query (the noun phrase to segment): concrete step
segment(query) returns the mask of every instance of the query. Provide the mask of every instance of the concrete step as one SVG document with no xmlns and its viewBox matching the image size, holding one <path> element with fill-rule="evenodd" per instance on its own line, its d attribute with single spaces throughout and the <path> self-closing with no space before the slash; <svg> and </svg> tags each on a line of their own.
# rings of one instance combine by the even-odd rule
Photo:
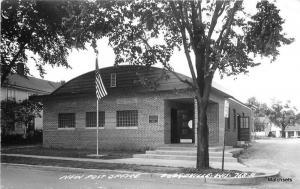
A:
<svg viewBox="0 0 300 189">
<path fill-rule="evenodd" d="M 185 150 L 185 151 L 166 150 L 156 150 L 152 151 L 146 151 L 146 154 L 150 154 L 165 155 L 175 155 L 192 156 L 196 156 L 197 154 L 196 150 L 190 151 Z M 212 157 L 222 157 L 222 151 L 220 152 L 209 152 L 209 156 Z M 225 152 L 224 155 L 226 157 L 232 157 L 232 154 L 227 152 Z"/>
<path fill-rule="evenodd" d="M 188 156 L 180 155 L 182 156 L 176 155 L 166 155 L 148 154 L 134 154 L 133 157 L 135 158 L 152 159 L 162 159 L 167 160 L 165 159 L 174 160 L 181 160 L 192 161 L 196 161 L 196 156 Z M 222 157 L 211 157 L 208 159 L 212 162 L 222 162 Z M 224 162 L 237 162 L 237 159 L 232 157 L 226 157 L 225 159 L 224 157 Z"/>
<path fill-rule="evenodd" d="M 196 146 L 185 146 L 187 147 L 183 146 L 161 146 L 156 149 L 156 150 L 160 150 L 175 151 L 195 151 L 197 150 Z M 209 152 L 215 152 L 222 151 L 223 147 L 221 146 L 217 146 L 215 147 L 209 147 Z M 232 149 L 232 146 L 226 146 L 225 149 L 227 150 Z"/>
</svg>

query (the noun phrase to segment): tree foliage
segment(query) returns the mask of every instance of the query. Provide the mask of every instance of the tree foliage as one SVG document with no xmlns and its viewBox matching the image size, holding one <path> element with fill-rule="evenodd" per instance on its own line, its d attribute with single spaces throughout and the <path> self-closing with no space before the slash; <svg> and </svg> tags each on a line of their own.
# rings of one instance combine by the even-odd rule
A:
<svg viewBox="0 0 300 189">
<path fill-rule="evenodd" d="M 171 1 L 150 0 L 146 1 L 126 1 L 115 5 L 116 15 L 119 15 L 122 22 L 114 27 L 112 31 L 108 33 L 110 45 L 112 46 L 116 55 L 116 64 L 128 63 L 136 65 L 143 65 L 150 66 L 157 63 L 162 64 L 164 68 L 172 72 L 177 78 L 191 86 L 194 90 L 198 106 L 198 115 L 197 168 L 208 168 L 208 139 L 207 110 L 213 77 L 217 70 L 222 75 L 235 75 L 248 72 L 249 67 L 253 67 L 259 65 L 252 59 L 257 55 L 268 56 L 274 59 L 278 56 L 278 48 L 282 45 L 291 43 L 292 39 L 286 38 L 282 31 L 282 27 L 283 21 L 276 6 L 268 1 L 262 1 L 257 4 L 257 13 L 249 17 L 246 13 L 243 6 L 243 1 L 215 1 L 211 0 L 195 1 Z M 170 64 L 170 59 L 176 48 L 183 49 L 192 77 L 191 81 L 181 79 L 173 70 Z M 101 0 L 96 2 L 101 4 Z"/>
<path fill-rule="evenodd" d="M 268 56 L 274 59 L 278 56 L 278 48 L 282 45 L 291 43 L 292 39 L 287 38 L 282 32 L 283 21 L 276 6 L 268 1 L 262 1 L 257 4 L 257 13 L 249 17 L 243 6 L 243 1 L 223 1 L 215 0 L 185 1 L 141 0 L 119 1 L 105 1 L 97 0 L 93 2 L 86 1 L 82 7 L 75 9 L 71 6 L 71 12 L 63 26 L 68 26 L 69 35 L 73 34 L 84 41 L 91 36 L 95 38 L 92 42 L 92 46 L 96 49 L 95 40 L 105 35 L 109 37 L 109 43 L 116 55 L 115 64 L 129 63 L 135 65 L 143 65 L 150 66 L 158 63 L 171 72 L 180 80 L 190 85 L 194 92 L 198 106 L 197 168 L 209 168 L 207 110 L 213 77 L 217 70 L 222 76 L 227 75 L 235 75 L 248 72 L 249 67 L 253 67 L 259 65 L 252 59 L 257 55 Z M 184 80 L 171 68 L 170 59 L 176 49 L 183 49 L 192 78 L 191 80 Z M 106 32 L 97 27 L 109 22 Z M 83 37 L 88 34 L 87 38 Z"/>
<path fill-rule="evenodd" d="M 88 1 L 49 1 L 27 0 L 5 0 L 1 2 L 1 82 L 3 83 L 10 73 L 15 73 L 17 63 L 26 63 L 30 57 L 34 60 L 37 68 L 40 72 L 41 76 L 45 73 L 43 66 L 47 64 L 58 66 L 70 67 L 67 61 L 70 49 L 74 47 L 78 49 L 85 49 L 85 44 L 99 37 L 100 34 L 105 32 L 109 24 L 105 22 L 100 15 L 92 14 L 97 10 L 92 2 Z M 79 25 L 86 30 L 80 33 L 73 32 L 70 28 L 70 23 Z M 85 20 L 80 17 L 84 12 Z M 26 74 L 29 73 L 28 67 L 26 67 Z M 29 55 L 30 51 L 33 56 Z M 94 22 L 91 24 L 91 19 Z M 94 36 L 96 32 L 98 35 Z"/>
<path fill-rule="evenodd" d="M 265 117 L 267 112 L 268 112 L 269 107 L 268 107 L 266 103 L 259 102 L 255 97 L 251 97 L 247 100 L 246 104 L 248 104 L 246 105 L 254 109 L 254 117 Z"/>
<path fill-rule="evenodd" d="M 17 102 L 13 100 L 9 100 L 5 101 L 1 101 L 1 132 L 6 133 L 13 130 L 14 129 L 16 122 L 25 126 L 26 130 L 30 129 L 32 128 L 29 128 L 30 125 L 36 117 L 41 117 L 42 104 L 40 102 L 36 102 L 29 100 L 25 100 L 18 102 Z"/>
<path fill-rule="evenodd" d="M 296 115 L 296 119 L 295 117 L 296 123 L 300 124 L 300 113 L 299 113 L 297 114 Z"/>
<path fill-rule="evenodd" d="M 291 126 L 295 124 L 296 118 L 296 108 L 291 106 L 290 102 L 283 103 L 281 101 L 273 102 L 273 103 L 271 107 L 268 111 L 267 114 L 271 122 L 282 129 L 282 137 L 285 137 L 285 128 L 290 125 Z"/>
<path fill-rule="evenodd" d="M 291 43 L 292 39 L 287 38 L 282 32 L 282 27 L 283 21 L 279 14 L 278 8 L 273 4 L 266 1 L 262 1 L 257 4 L 257 13 L 249 17 L 243 6 L 243 1 L 225 1 L 213 0 L 191 1 L 171 1 L 153 0 L 141 1 L 137 0 L 125 1 L 114 1 L 108 9 L 107 3 L 99 0 L 95 3 L 102 15 L 115 26 L 105 35 L 109 37 L 109 43 L 116 55 L 115 63 L 120 64 L 124 63 L 128 64 L 150 66 L 158 63 L 175 75 L 180 80 L 191 86 L 194 92 L 198 104 L 197 147 L 197 168 L 209 168 L 208 145 L 208 139 L 207 110 L 213 77 L 217 70 L 222 76 L 227 75 L 235 75 L 248 72 L 249 67 L 253 67 L 259 65 L 252 59 L 257 55 L 268 56 L 274 59 L 278 56 L 278 48 L 282 45 Z M 177 74 L 173 70 L 170 64 L 170 59 L 176 49 L 182 49 L 185 53 L 187 65 L 189 67 L 192 78 L 191 80 L 184 80 Z M 72 30 L 77 31 L 84 31 L 79 27 L 73 27 Z M 184 62 L 179 62 L 176 64 L 184 64 Z"/>
<path fill-rule="evenodd" d="M 265 126 L 267 125 L 269 121 L 267 115 L 266 115 L 269 110 L 269 108 L 266 103 L 259 102 L 255 97 L 251 97 L 247 100 L 246 105 L 248 106 L 254 110 L 254 130 L 258 132 L 263 131 L 265 130 Z"/>
</svg>

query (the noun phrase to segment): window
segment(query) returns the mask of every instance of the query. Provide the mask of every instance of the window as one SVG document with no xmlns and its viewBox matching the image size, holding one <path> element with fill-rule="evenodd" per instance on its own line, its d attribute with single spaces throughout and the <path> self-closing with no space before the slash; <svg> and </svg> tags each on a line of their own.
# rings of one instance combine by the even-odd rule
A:
<svg viewBox="0 0 300 189">
<path fill-rule="evenodd" d="M 111 73 L 110 86 L 111 87 L 116 87 L 116 73 Z"/>
<path fill-rule="evenodd" d="M 13 89 L 7 89 L 7 99 L 10 100 L 15 100 L 16 96 L 15 90 Z"/>
<path fill-rule="evenodd" d="M 233 128 L 235 131 L 236 127 L 236 123 L 237 125 L 236 120 L 236 115 L 237 117 L 236 112 L 236 111 L 237 110 L 233 109 Z"/>
<path fill-rule="evenodd" d="M 58 118 L 58 128 L 75 128 L 75 114 L 73 113 L 59 113 Z"/>
<path fill-rule="evenodd" d="M 158 116 L 156 115 L 149 115 L 149 123 L 158 123 Z"/>
<path fill-rule="evenodd" d="M 242 117 L 241 116 L 240 121 L 241 128 L 249 128 L 249 117 Z"/>
<path fill-rule="evenodd" d="M 294 131 L 288 131 L 288 137 L 293 137 L 294 135 Z"/>
<path fill-rule="evenodd" d="M 137 127 L 138 125 L 138 111 L 136 110 L 127 110 L 125 111 L 117 111 L 117 127 Z"/>
<path fill-rule="evenodd" d="M 96 112 L 86 112 L 86 127 L 97 127 L 96 123 L 97 121 L 97 117 Z M 99 127 L 104 127 L 105 123 L 105 112 L 103 111 L 99 111 Z"/>
</svg>

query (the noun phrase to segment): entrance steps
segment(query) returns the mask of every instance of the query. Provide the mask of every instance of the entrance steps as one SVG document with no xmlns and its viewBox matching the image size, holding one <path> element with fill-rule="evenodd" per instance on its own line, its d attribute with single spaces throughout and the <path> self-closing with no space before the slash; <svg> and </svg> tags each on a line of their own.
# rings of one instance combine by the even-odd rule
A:
<svg viewBox="0 0 300 189">
<path fill-rule="evenodd" d="M 179 160 L 196 161 L 197 151 L 196 147 L 193 145 L 166 145 L 159 147 L 155 150 L 150 150 L 145 152 L 147 153 L 143 154 L 134 154 L 133 156 L 134 158 L 153 159 L 162 159 L 175 160 Z M 209 150 L 209 156 L 210 162 L 222 162 L 222 151 L 223 147 L 221 146 L 217 146 L 215 147 L 210 147 Z M 232 157 L 233 154 L 230 152 L 235 152 L 238 150 L 242 150 L 240 149 L 235 149 L 230 146 L 226 146 L 225 149 L 224 158 L 224 162 L 237 162 L 236 158 Z"/>
<path fill-rule="evenodd" d="M 191 145 L 190 144 L 188 145 L 166 145 L 158 147 L 156 150 L 160 150 L 173 151 L 195 151 L 196 153 L 197 147 L 193 145 L 195 144 Z M 223 147 L 221 146 L 215 146 L 213 147 L 209 147 L 209 152 L 217 152 L 222 151 Z M 233 149 L 233 147 L 231 146 L 225 146 L 225 150 Z"/>
</svg>

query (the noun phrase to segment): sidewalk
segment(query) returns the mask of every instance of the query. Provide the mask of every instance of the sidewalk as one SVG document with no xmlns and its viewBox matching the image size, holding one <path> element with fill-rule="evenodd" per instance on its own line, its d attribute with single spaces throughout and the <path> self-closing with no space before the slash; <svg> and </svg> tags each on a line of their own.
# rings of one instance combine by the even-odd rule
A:
<svg viewBox="0 0 300 189">
<path fill-rule="evenodd" d="M 140 158 L 135 158 L 113 159 L 103 159 L 81 158 L 60 157 L 48 156 L 28 155 L 20 154 L 1 154 L 1 155 L 13 157 L 23 157 L 32 158 L 45 159 L 62 160 L 77 161 L 81 162 L 110 163 L 128 164 L 139 165 L 161 166 L 174 167 L 191 168 L 195 168 L 197 162 L 193 161 L 179 160 L 174 160 L 152 159 L 147 159 L 147 160 Z M 247 172 L 265 173 L 268 174 L 276 172 L 278 170 L 268 170 L 259 168 L 249 167 L 244 165 L 237 162 L 225 162 L 224 167 L 224 169 L 229 170 L 235 170 Z M 213 168 L 221 168 L 222 164 L 217 162 L 211 162 L 210 165 Z"/>
</svg>

